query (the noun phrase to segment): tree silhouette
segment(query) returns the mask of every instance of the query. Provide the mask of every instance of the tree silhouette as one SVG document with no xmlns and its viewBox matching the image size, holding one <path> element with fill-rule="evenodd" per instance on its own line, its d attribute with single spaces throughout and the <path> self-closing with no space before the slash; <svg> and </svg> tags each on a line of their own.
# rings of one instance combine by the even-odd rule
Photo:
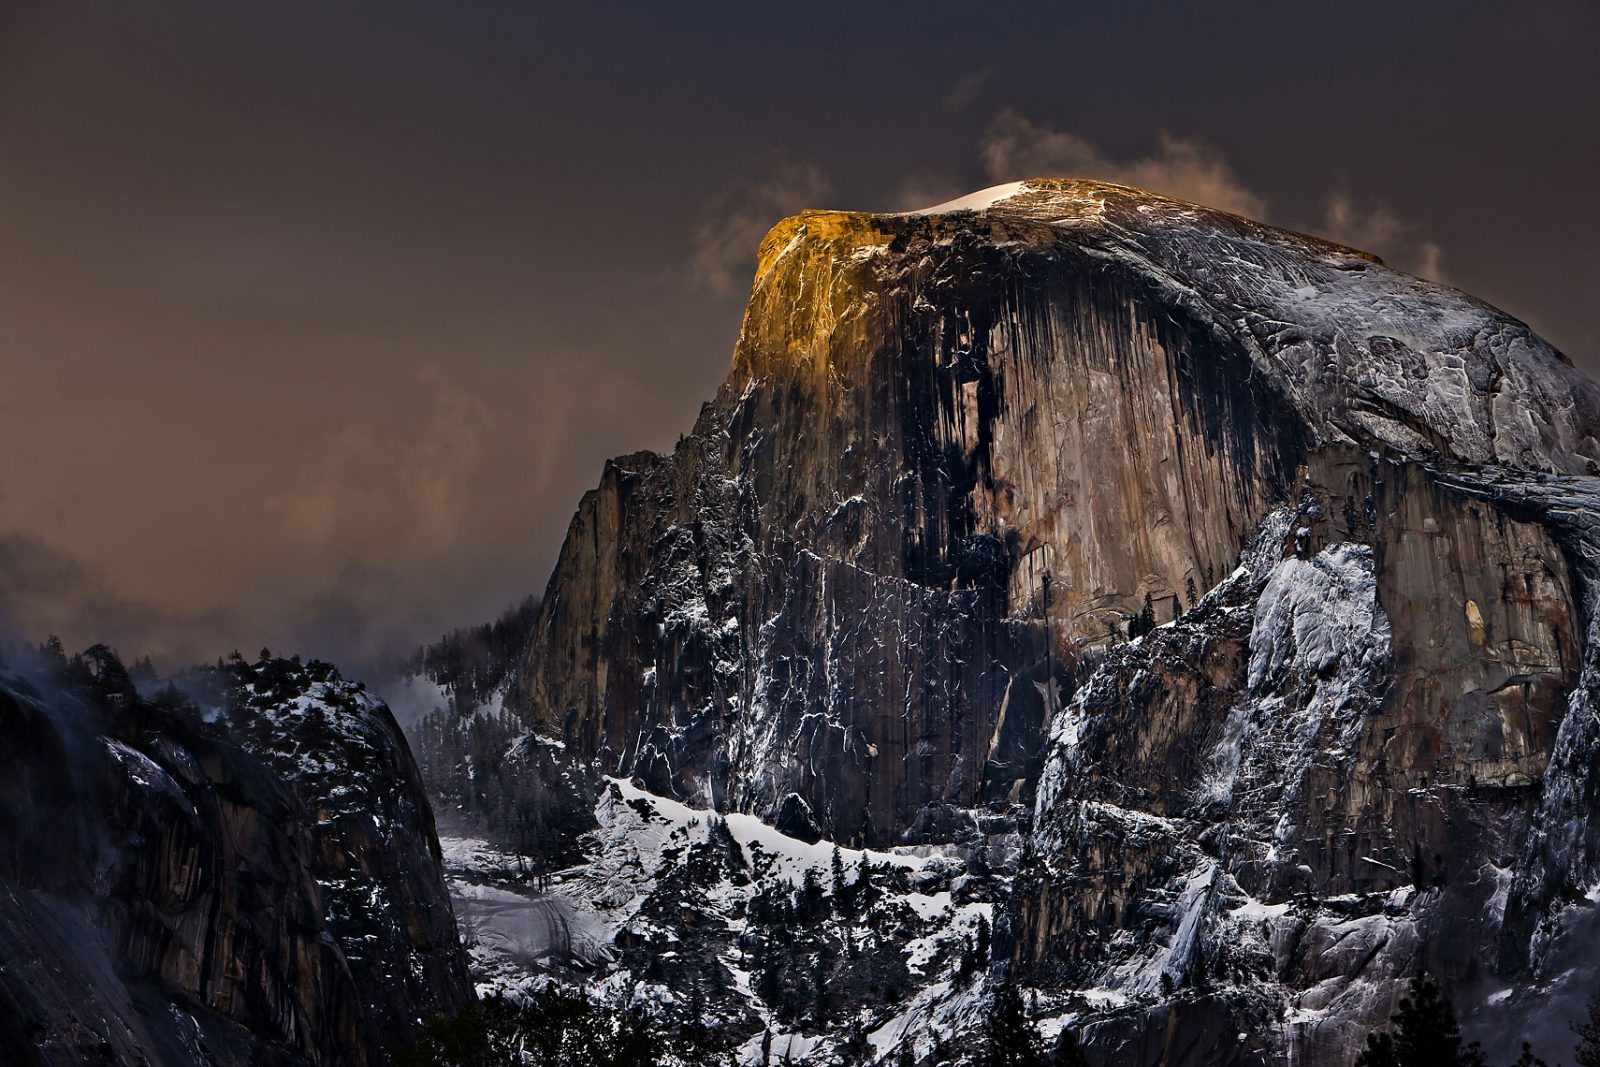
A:
<svg viewBox="0 0 1600 1067">
<path fill-rule="evenodd" d="M 994 1003 L 985 1023 L 981 1048 L 977 1060 L 978 1067 L 1047 1067 L 1040 1035 L 1027 1016 L 1021 995 L 1009 976 L 996 992 Z"/>
<path fill-rule="evenodd" d="M 1510 1067 L 1548 1067 L 1545 1061 L 1533 1054 L 1530 1043 L 1524 1041 L 1521 1047 L 1521 1052 L 1517 1060 L 1512 1063 Z"/>
<path fill-rule="evenodd" d="M 65 665 L 67 658 L 61 638 L 52 633 L 40 646 L 39 653 L 51 666 L 60 667 Z"/>
<path fill-rule="evenodd" d="M 1135 639 L 1153 631 L 1156 624 L 1155 612 L 1152 594 L 1146 592 L 1142 607 L 1139 613 L 1129 620 L 1128 627 L 1128 634 L 1131 639 Z"/>
<path fill-rule="evenodd" d="M 456 1016 L 426 1023 L 413 1044 L 392 1051 L 394 1067 L 500 1067 L 529 1062 L 545 1067 L 730 1067 L 734 1060 L 732 1043 L 695 1022 L 675 1026 L 648 1019 L 631 1010 L 600 1007 L 578 994 L 549 988 L 518 1005 L 493 995 L 470 1005 Z"/>
<path fill-rule="evenodd" d="M 826 896 L 815 869 L 808 867 L 803 876 L 801 886 L 797 894 L 795 910 L 799 919 L 804 922 L 814 922 L 826 914 Z"/>
<path fill-rule="evenodd" d="M 1484 1053 L 1476 1042 L 1464 1045 L 1453 1006 L 1441 985 L 1425 974 L 1420 974 L 1412 980 L 1409 994 L 1402 999 L 1392 1017 L 1390 1031 L 1368 1035 L 1366 1047 L 1356 1061 L 1356 1067 L 1485 1067 Z"/>
</svg>

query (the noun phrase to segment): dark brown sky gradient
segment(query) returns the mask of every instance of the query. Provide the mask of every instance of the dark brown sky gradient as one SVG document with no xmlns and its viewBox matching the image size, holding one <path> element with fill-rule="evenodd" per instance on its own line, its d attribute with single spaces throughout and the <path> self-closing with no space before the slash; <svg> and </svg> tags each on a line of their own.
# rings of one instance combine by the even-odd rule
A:
<svg viewBox="0 0 1600 1067">
<path fill-rule="evenodd" d="M 183 658 L 264 643 L 344 658 L 367 656 L 485 616 L 543 583 L 575 502 L 609 454 L 671 446 L 724 375 L 758 237 L 778 216 L 807 205 L 895 210 L 1036 172 L 1121 178 L 1348 240 L 1480 295 L 1526 319 L 1592 374 L 1600 369 L 1600 330 L 1590 312 L 1600 279 L 1600 73 L 1590 54 L 1600 26 L 1594 4 L 1285 5 L 875 5 L 565 5 L 517 3 L 37 3 L 0 5 L 0 628 Z"/>
</svg>

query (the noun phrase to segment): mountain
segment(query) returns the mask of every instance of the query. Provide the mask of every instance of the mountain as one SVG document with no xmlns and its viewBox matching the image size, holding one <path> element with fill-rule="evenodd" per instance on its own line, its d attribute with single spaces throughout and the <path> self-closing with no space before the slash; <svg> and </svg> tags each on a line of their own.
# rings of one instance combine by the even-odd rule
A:
<svg viewBox="0 0 1600 1067">
<path fill-rule="evenodd" d="M 15 1064 L 147 1064 L 151 1067 L 380 1064 L 427 1019 L 459 1010 L 473 995 L 443 876 L 432 814 L 404 739 L 383 703 L 324 664 L 263 657 L 190 674 L 183 680 L 199 701 L 171 687 L 147 699 L 138 693 L 112 651 L 100 646 L 71 661 L 48 653 L 0 673 L 0 749 L 9 771 L 0 788 L 0 1059 Z"/>
<path fill-rule="evenodd" d="M 1026 181 L 900 216 L 808 211 L 767 235 L 729 378 L 671 454 L 622 457 L 581 502 L 544 595 L 417 653 L 403 697 L 418 759 L 384 701 L 324 663 L 237 656 L 145 692 L 104 645 L 68 659 L 54 642 L 0 667 L 0 1053 L 8 1064 L 379 1065 L 403 1045 L 470 1041 L 472 1020 L 543 1027 L 578 1003 L 547 987 L 578 989 L 608 1009 L 580 1016 L 647 1043 L 653 1026 L 683 1036 L 690 1060 L 730 1044 L 742 1063 L 971 1065 L 981 1034 L 1036 1032 L 1094 1064 L 1346 1065 L 1419 973 L 1445 981 L 1471 1034 L 1565 1058 L 1565 1023 L 1600 979 L 1594 946 L 1600 877 L 1600 390 L 1523 324 L 1456 290 L 1397 273 L 1367 254 L 1120 185 Z M 528 1000 L 521 1013 L 482 1000 L 497 991 Z"/>
<path fill-rule="evenodd" d="M 1597 618 L 1600 553 L 1600 390 L 1522 323 L 1456 290 L 1402 274 L 1358 251 L 1115 184 L 1054 180 L 1005 185 L 926 211 L 895 215 L 807 211 L 767 234 L 729 378 L 672 453 L 615 459 L 579 506 L 526 643 L 494 700 L 529 730 L 507 754 L 603 777 L 584 861 L 532 896 L 487 844 L 447 843 L 458 894 L 512 897 L 589 925 L 473 950 L 505 983 L 550 974 L 724 1019 L 752 1044 L 827 1056 L 861 1045 L 934 1063 L 1003 975 L 1029 989 L 1046 1032 L 1073 1029 L 1095 1063 L 1347 1063 L 1421 968 L 1453 984 L 1471 1025 L 1523 1024 L 1594 973 L 1585 949 L 1596 886 Z M 898 870 L 871 909 L 825 908 L 783 933 L 833 844 Z M 979 914 L 993 927 L 976 985 L 968 985 Z M 854 967 L 848 994 L 834 1003 L 816 992 Z M 770 950 L 772 981 L 752 987 L 752 960 Z M 720 977 L 687 984 L 671 959 Z M 810 855 L 784 869 L 761 856 Z M 644 851 L 617 869 L 617 849 Z"/>
</svg>

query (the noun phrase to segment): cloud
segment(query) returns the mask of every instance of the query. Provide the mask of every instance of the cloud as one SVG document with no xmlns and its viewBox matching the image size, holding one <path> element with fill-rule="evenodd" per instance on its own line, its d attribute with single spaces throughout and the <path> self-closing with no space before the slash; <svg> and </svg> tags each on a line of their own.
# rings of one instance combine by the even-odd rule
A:
<svg viewBox="0 0 1600 1067">
<path fill-rule="evenodd" d="M 707 204 L 704 221 L 697 230 L 690 274 L 696 284 L 717 296 L 730 296 L 741 290 L 753 274 L 759 242 L 772 225 L 784 217 L 804 209 L 820 207 L 832 190 L 832 183 L 822 169 L 810 164 L 782 165 L 763 180 L 743 183 L 722 191 Z"/>
<path fill-rule="evenodd" d="M 988 87 L 990 72 L 986 70 L 979 70 L 962 77 L 955 82 L 945 99 L 946 108 L 951 111 L 960 111 L 977 103 Z"/>
<path fill-rule="evenodd" d="M 130 659 L 147 653 L 172 666 L 213 658 L 220 651 L 203 637 L 238 629 L 230 613 L 221 610 L 186 616 L 119 593 L 102 573 L 57 550 L 29 531 L 0 531 L 0 636 L 9 641 L 37 642 L 50 634 L 61 635 L 70 649 L 82 648 L 99 641 L 114 646 Z"/>
<path fill-rule="evenodd" d="M 238 588 L 217 589 L 221 604 L 178 607 L 125 595 L 102 572 L 24 529 L 0 530 L 0 639 L 35 642 L 55 632 L 73 649 L 104 641 L 131 658 L 150 653 L 163 668 L 208 661 L 237 647 L 251 652 L 265 642 L 276 649 L 329 657 L 353 666 L 406 650 L 459 613 L 460 582 L 480 583 L 476 569 L 500 535 L 481 504 L 508 475 L 505 463 L 492 464 L 493 421 L 482 404 L 457 391 L 440 389 L 431 410 L 413 426 L 394 414 L 353 418 L 297 477 L 294 490 L 265 500 L 259 539 L 239 547 L 276 562 L 263 577 L 240 567 Z"/>
<path fill-rule="evenodd" d="M 401 558 L 451 545 L 462 525 L 470 520 L 470 497 L 493 425 L 485 406 L 461 391 L 446 388 L 435 394 L 434 407 L 419 426 L 402 430 L 367 419 L 353 420 L 339 429 L 311 466 L 296 481 L 293 490 L 270 501 L 268 509 L 282 516 L 285 530 L 306 550 L 317 551 L 336 546 L 339 553 Z"/>
<path fill-rule="evenodd" d="M 234 606 L 189 612 L 174 610 L 120 594 L 99 571 L 56 549 L 29 531 L 0 531 L 0 642 L 37 643 L 52 633 L 60 636 L 70 652 L 101 642 L 116 648 L 126 661 L 150 655 L 160 669 L 170 671 L 212 660 L 236 648 L 251 654 L 265 643 L 282 654 L 296 651 L 331 659 L 358 677 L 378 663 L 402 654 L 442 628 L 438 620 L 450 617 L 448 596 L 440 588 L 425 588 L 407 575 L 374 566 L 348 564 L 309 587 L 292 578 L 293 587 L 265 592 Z"/>
<path fill-rule="evenodd" d="M 913 211 L 953 200 L 971 191 L 960 182 L 946 174 L 935 172 L 917 172 L 903 178 L 890 197 L 889 211 Z"/>
<path fill-rule="evenodd" d="M 1441 248 L 1437 243 L 1420 237 L 1413 226 L 1382 204 L 1359 209 L 1347 191 L 1339 190 L 1328 195 L 1322 217 L 1318 224 L 1307 229 L 1331 240 L 1377 254 L 1398 269 L 1438 281 L 1444 281 Z"/>
<path fill-rule="evenodd" d="M 1220 150 L 1203 142 L 1160 133 L 1153 153 L 1133 158 L 1117 158 L 1085 137 L 1039 124 L 1009 109 L 998 115 L 981 139 L 980 156 L 988 179 L 998 182 L 1030 177 L 1080 177 L 1115 181 L 1309 233 L 1378 254 L 1395 268 L 1436 280 L 1443 280 L 1441 246 L 1420 236 L 1412 225 L 1384 204 L 1359 205 L 1345 189 L 1326 194 L 1322 216 L 1313 220 L 1275 218 L 1267 198 L 1247 185 Z"/>
<path fill-rule="evenodd" d="M 1205 143 L 1160 133 L 1154 153 L 1132 159 L 1119 159 L 1079 135 L 1038 124 L 1011 110 L 1002 111 L 983 136 L 979 153 L 987 176 L 996 183 L 1032 177 L 1075 177 L 1115 181 L 1257 219 L 1266 217 L 1268 205 L 1265 198 L 1245 185 L 1221 151 Z"/>
<path fill-rule="evenodd" d="M 349 408 L 269 486 L 244 478 L 249 491 L 220 522 L 212 512 L 175 517 L 173 538 L 204 552 L 208 538 L 226 543 L 229 563 L 206 582 L 174 587 L 154 565 L 138 576 L 137 595 L 119 583 L 126 575 L 86 563 L 99 558 L 54 529 L 34 525 L 16 506 L 0 523 L 0 641 L 38 641 L 56 632 L 72 650 L 105 641 L 130 659 L 149 654 L 166 670 L 260 647 L 329 659 L 355 675 L 452 627 L 488 619 L 519 594 L 542 586 L 576 500 L 597 481 L 604 457 L 655 441 L 651 418 L 676 427 L 679 407 L 667 386 L 600 352 L 554 349 L 484 375 L 462 370 L 427 381 L 420 404 L 388 393 Z M 636 412 L 633 441 L 615 436 L 613 406 Z M 130 559 L 155 559 L 169 548 L 136 544 Z"/>
</svg>

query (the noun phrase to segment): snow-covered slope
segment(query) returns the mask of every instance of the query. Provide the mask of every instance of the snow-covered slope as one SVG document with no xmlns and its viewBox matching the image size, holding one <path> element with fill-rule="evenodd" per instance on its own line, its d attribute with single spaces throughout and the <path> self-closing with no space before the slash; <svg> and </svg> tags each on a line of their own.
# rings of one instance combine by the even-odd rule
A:
<svg viewBox="0 0 1600 1067">
<path fill-rule="evenodd" d="M 598 828 L 585 840 L 583 861 L 546 879 L 529 876 L 525 859 L 476 837 L 444 835 L 445 865 L 481 991 L 518 996 L 552 981 L 581 988 L 602 999 L 672 1016 L 708 1019 L 740 1036 L 742 1062 L 761 1063 L 763 1046 L 772 1060 L 824 1058 L 854 1037 L 883 1053 L 897 1053 L 903 1043 L 925 1053 L 936 1039 L 969 1030 L 985 1001 L 980 967 L 961 975 L 962 952 L 973 953 L 979 923 L 991 924 L 1009 883 L 993 873 L 971 874 L 971 855 L 951 847 L 856 850 L 788 837 L 746 814 L 724 816 L 651 794 L 623 780 L 606 779 L 596 805 Z M 843 881 L 835 882 L 835 853 Z"/>
</svg>

